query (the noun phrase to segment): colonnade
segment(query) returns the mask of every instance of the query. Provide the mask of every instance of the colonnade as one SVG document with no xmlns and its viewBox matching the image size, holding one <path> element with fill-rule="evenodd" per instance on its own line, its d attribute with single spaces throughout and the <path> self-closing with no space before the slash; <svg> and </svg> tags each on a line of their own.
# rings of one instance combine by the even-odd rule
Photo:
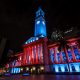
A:
<svg viewBox="0 0 80 80">
<path fill-rule="evenodd" d="M 75 46 L 71 46 L 68 52 L 67 48 L 65 48 L 65 52 L 63 51 L 58 51 L 58 47 L 54 46 L 56 47 L 53 47 L 49 49 L 50 55 L 50 59 L 52 63 L 64 63 L 63 56 L 63 52 L 65 56 L 65 58 L 67 58 L 68 62 L 74 62 L 78 61 L 76 57 L 75 51 L 73 50 L 75 50 L 74 47 Z M 77 54 L 80 54 L 78 48 L 76 49 L 78 50 Z M 59 55 L 60 61 L 58 61 L 58 53 Z M 70 54 L 71 56 L 68 55 Z M 68 53 L 69 51 L 70 53 Z M 64 60 L 66 61 L 66 59 Z M 80 55 L 79 56 L 80 58 Z"/>
<path fill-rule="evenodd" d="M 25 47 L 24 50 L 23 60 L 24 64 L 38 64 L 43 62 L 43 48 L 42 44 L 36 44 L 38 45 L 34 45 L 27 47 Z"/>
</svg>

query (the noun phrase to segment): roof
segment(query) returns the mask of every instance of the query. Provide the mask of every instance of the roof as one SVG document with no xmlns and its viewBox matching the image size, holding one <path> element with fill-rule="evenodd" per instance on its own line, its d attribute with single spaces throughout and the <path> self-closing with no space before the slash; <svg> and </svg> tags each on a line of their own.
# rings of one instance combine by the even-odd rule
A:
<svg viewBox="0 0 80 80">
<path fill-rule="evenodd" d="M 38 40 L 40 38 L 38 37 L 32 37 L 28 39 L 25 43 L 26 44 L 31 43 Z"/>
</svg>

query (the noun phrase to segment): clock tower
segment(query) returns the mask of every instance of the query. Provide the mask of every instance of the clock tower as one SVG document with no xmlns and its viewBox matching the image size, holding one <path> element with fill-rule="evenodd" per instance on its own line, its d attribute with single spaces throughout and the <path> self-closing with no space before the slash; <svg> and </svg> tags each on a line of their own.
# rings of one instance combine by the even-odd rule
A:
<svg viewBox="0 0 80 80">
<path fill-rule="evenodd" d="M 47 37 L 46 30 L 46 23 L 44 17 L 44 12 L 41 8 L 40 6 L 38 10 L 36 13 L 35 25 L 35 29 L 34 36 L 37 37 Z"/>
</svg>

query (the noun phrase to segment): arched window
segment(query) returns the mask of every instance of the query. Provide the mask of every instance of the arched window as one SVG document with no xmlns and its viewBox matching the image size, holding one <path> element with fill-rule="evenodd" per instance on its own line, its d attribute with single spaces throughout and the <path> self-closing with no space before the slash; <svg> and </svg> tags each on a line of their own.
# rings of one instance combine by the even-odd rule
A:
<svg viewBox="0 0 80 80">
<path fill-rule="evenodd" d="M 74 65 L 71 66 L 73 72 L 75 72 L 76 71 Z"/>
<path fill-rule="evenodd" d="M 59 72 L 61 72 L 61 67 L 59 65 L 58 70 L 59 68 Z"/>
<path fill-rule="evenodd" d="M 76 60 L 80 60 L 80 56 L 77 46 L 72 47 L 74 48 L 74 52 L 76 57 Z"/>
</svg>

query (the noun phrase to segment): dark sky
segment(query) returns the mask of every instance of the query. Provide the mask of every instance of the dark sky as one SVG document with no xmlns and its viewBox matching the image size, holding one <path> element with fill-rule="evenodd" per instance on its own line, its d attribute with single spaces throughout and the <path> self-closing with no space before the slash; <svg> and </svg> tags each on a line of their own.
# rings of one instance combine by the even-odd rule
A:
<svg viewBox="0 0 80 80">
<path fill-rule="evenodd" d="M 1 37 L 5 37 L 9 40 L 10 46 L 10 48 L 14 50 L 14 51 L 18 51 L 21 50 L 23 43 L 29 38 L 34 35 L 34 27 L 35 13 L 39 5 L 41 5 L 43 10 L 45 11 L 45 16 L 47 27 L 47 33 L 49 37 L 53 31 L 55 27 L 62 29 L 65 29 L 70 27 L 71 26 L 75 27 L 76 25 L 79 29 L 80 21 L 80 11 L 79 13 L 80 9 L 79 2 L 75 2 L 74 0 L 71 2 L 67 0 L 3 0 L 1 1 L 0 2 L 0 35 Z M 67 26 L 67 27 L 64 25 L 70 25 L 69 27 Z"/>
</svg>

